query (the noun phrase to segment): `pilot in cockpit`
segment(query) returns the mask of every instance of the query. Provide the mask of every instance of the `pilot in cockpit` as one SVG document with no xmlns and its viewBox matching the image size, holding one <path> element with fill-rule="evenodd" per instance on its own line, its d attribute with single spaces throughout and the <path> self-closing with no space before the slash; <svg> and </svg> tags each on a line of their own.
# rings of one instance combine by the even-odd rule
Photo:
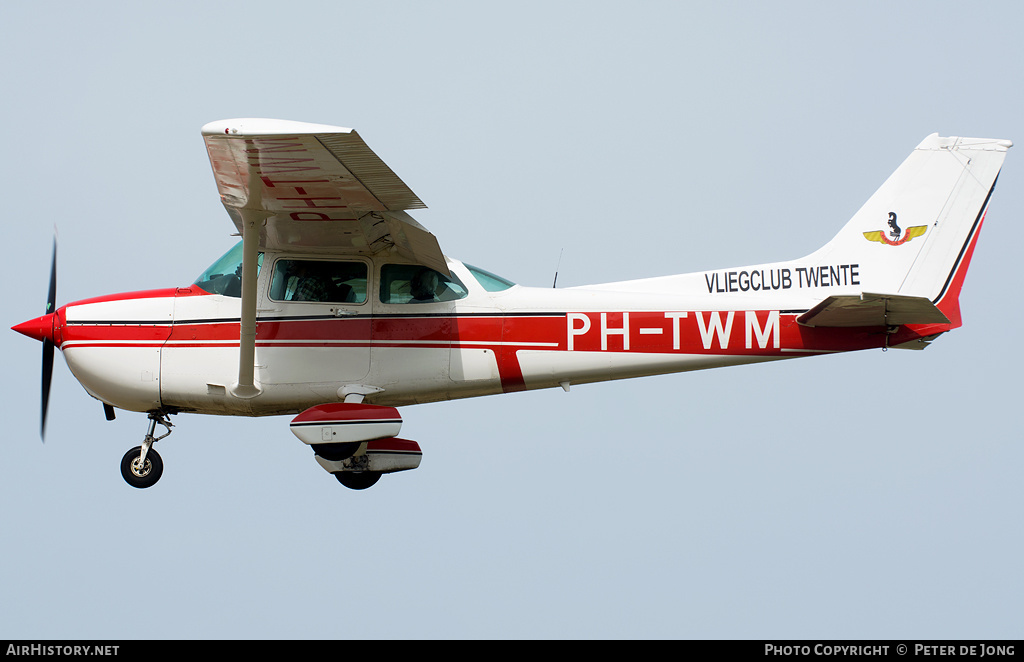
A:
<svg viewBox="0 0 1024 662">
<path fill-rule="evenodd" d="M 439 281 L 437 272 L 431 269 L 423 268 L 418 271 L 413 278 L 410 284 L 412 297 L 411 302 L 416 303 L 435 302 L 439 300 L 436 295 L 436 291 Z"/>
</svg>

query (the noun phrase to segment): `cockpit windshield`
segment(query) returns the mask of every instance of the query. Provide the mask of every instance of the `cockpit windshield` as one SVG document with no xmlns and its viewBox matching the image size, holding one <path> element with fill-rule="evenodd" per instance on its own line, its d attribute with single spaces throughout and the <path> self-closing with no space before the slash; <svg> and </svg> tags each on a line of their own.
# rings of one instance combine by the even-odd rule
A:
<svg viewBox="0 0 1024 662">
<path fill-rule="evenodd" d="M 472 274 L 484 289 L 489 292 L 497 292 L 504 291 L 516 285 L 513 282 L 477 267 L 464 263 L 464 265 Z"/>
<path fill-rule="evenodd" d="M 215 262 L 198 277 L 194 284 L 209 293 L 239 298 L 241 297 L 241 277 L 243 256 L 242 249 L 243 244 L 240 240 L 236 245 Z M 257 275 L 263 260 L 263 253 L 259 253 L 257 264 Z"/>
</svg>

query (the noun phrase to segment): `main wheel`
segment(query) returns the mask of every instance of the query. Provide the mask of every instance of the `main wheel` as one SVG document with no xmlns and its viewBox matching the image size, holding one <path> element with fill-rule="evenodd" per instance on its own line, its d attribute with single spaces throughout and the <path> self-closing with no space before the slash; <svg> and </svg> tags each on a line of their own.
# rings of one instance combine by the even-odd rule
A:
<svg viewBox="0 0 1024 662">
<path fill-rule="evenodd" d="M 366 489 L 372 486 L 378 481 L 381 476 L 381 472 L 348 472 L 343 471 L 334 473 L 338 481 L 347 488 L 358 490 Z"/>
<path fill-rule="evenodd" d="M 157 452 L 152 447 L 147 454 L 145 463 L 141 465 L 141 446 L 132 449 L 125 454 L 121 462 L 121 473 L 127 483 L 136 488 L 147 488 L 155 484 L 162 475 L 163 467 L 162 460 Z"/>
<path fill-rule="evenodd" d="M 361 442 L 343 442 L 339 443 L 315 444 L 312 447 L 315 453 L 327 460 L 334 462 L 345 460 L 353 456 L 359 449 Z"/>
</svg>

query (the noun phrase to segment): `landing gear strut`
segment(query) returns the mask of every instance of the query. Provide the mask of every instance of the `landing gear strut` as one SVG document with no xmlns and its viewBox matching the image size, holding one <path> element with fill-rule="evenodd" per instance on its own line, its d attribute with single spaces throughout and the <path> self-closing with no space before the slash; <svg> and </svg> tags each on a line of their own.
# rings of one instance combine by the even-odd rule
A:
<svg viewBox="0 0 1024 662">
<path fill-rule="evenodd" d="M 127 483 L 136 488 L 147 488 L 155 484 L 162 475 L 163 467 L 162 460 L 157 452 L 152 447 L 153 443 L 166 437 L 171 433 L 173 425 L 168 419 L 167 414 L 162 412 L 150 412 L 148 432 L 141 446 L 133 448 L 124 455 L 121 462 L 121 473 Z M 157 422 L 168 431 L 159 436 L 154 436 Z"/>
</svg>

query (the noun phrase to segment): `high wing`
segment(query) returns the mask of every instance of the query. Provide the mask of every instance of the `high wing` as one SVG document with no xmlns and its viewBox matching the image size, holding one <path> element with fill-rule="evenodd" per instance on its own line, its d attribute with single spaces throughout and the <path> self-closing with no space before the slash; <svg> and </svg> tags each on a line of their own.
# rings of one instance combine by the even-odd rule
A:
<svg viewBox="0 0 1024 662">
<path fill-rule="evenodd" d="M 202 131 L 222 202 L 241 234 L 246 220 L 255 221 L 259 231 L 259 248 L 326 254 L 374 254 L 390 249 L 413 261 L 447 274 L 448 270 L 436 238 L 404 211 L 425 208 L 424 204 L 366 144 L 354 129 L 273 119 L 229 119 L 205 124 Z"/>
<path fill-rule="evenodd" d="M 378 158 L 353 129 L 272 119 L 231 119 L 209 123 L 201 129 L 223 204 L 243 239 L 243 254 L 239 343 L 239 378 L 230 390 L 236 397 L 253 398 L 261 392 L 254 379 L 258 251 L 262 248 L 325 254 L 356 254 L 371 255 L 394 250 L 403 257 L 450 275 L 436 238 L 403 210 L 425 208 L 423 202 Z"/>
</svg>

